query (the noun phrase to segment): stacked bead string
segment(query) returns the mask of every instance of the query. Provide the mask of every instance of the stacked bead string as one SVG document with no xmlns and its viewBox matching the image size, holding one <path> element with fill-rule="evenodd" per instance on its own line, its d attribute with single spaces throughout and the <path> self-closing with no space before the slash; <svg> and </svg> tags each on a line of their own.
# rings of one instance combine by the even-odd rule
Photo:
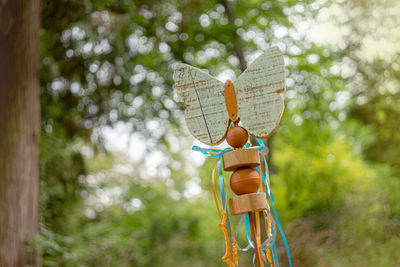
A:
<svg viewBox="0 0 400 267">
<path fill-rule="evenodd" d="M 195 145 L 192 149 L 203 153 L 204 155 L 217 158 L 217 161 L 214 167 L 212 180 L 214 196 L 221 219 L 220 227 L 224 233 L 227 249 L 223 259 L 229 266 L 237 266 L 238 262 L 237 257 L 237 250 L 246 251 L 254 247 L 257 235 L 253 238 L 251 232 L 251 226 L 249 214 L 243 214 L 239 221 L 235 235 L 229 217 L 226 187 L 222 173 L 222 162 L 223 156 L 237 149 L 241 149 L 250 150 L 254 149 L 261 152 L 265 147 L 262 141 L 258 139 L 259 146 L 250 146 L 246 144 L 248 137 L 246 137 L 245 143 L 243 140 L 238 143 L 242 148 L 235 147 L 223 149 L 215 149 L 201 148 Z M 257 175 L 257 179 L 251 170 L 247 172 L 251 174 L 249 179 L 253 184 L 257 183 L 256 192 L 266 192 L 266 209 L 256 215 L 257 218 L 256 223 L 259 234 L 260 232 L 260 227 L 259 225 L 260 219 L 264 219 L 265 229 L 268 237 L 262 243 L 259 241 L 260 246 L 259 251 L 263 254 L 261 258 L 268 266 L 275 266 L 279 267 L 275 244 L 277 230 L 279 230 L 282 236 L 286 249 L 290 266 L 292 267 L 288 245 L 281 226 L 280 225 L 274 205 L 274 199 L 269 184 L 269 179 L 268 168 L 264 156 L 260 153 L 264 160 L 265 175 L 260 165 L 253 169 Z M 246 228 L 246 232 L 248 245 L 242 249 L 237 244 L 237 238 L 239 227 L 245 220 Z M 218 178 L 219 186 L 215 186 L 215 174 L 218 170 Z M 242 189 L 237 189 L 239 193 L 247 191 Z M 252 185 L 250 191 L 254 191 L 255 185 Z M 254 180 L 261 181 L 261 185 L 257 182 Z M 228 130 L 227 139 L 230 136 Z M 233 182 L 234 186 L 238 183 Z M 231 178 L 230 184 L 233 183 Z M 271 214 L 271 206 L 273 212 Z M 275 219 L 271 216 L 274 215 Z"/>
</svg>

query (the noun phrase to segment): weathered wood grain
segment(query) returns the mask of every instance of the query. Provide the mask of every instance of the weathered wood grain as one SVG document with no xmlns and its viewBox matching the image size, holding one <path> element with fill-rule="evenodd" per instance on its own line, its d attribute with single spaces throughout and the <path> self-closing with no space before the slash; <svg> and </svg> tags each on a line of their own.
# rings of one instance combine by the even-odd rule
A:
<svg viewBox="0 0 400 267">
<path fill-rule="evenodd" d="M 248 130 L 251 135 L 261 138 L 266 138 L 272 135 L 279 123 L 284 107 L 283 93 L 285 86 L 285 70 L 283 57 L 278 47 L 273 47 L 265 52 L 252 63 L 239 77 L 234 83 L 234 87 L 237 95 L 238 111 L 238 116 L 242 123 L 244 128 Z"/>
<path fill-rule="evenodd" d="M 185 64 L 178 63 L 173 66 L 174 72 L 175 89 L 181 102 L 186 106 L 185 114 L 185 118 L 188 129 L 195 138 L 204 143 L 210 145 L 215 145 L 220 143 L 225 139 L 225 135 L 228 127 L 229 119 L 225 106 L 224 91 L 224 84 L 201 70 Z"/>
</svg>

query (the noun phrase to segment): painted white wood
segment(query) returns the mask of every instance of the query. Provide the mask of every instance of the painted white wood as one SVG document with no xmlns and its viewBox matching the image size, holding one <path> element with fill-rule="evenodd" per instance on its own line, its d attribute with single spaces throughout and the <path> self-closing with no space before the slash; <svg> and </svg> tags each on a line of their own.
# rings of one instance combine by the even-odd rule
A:
<svg viewBox="0 0 400 267">
<path fill-rule="evenodd" d="M 210 145 L 215 145 L 220 143 L 225 139 L 225 135 L 228 127 L 229 117 L 226 111 L 224 95 L 224 84 L 201 70 L 185 64 L 178 63 L 173 66 L 174 72 L 175 89 L 181 102 L 186 106 L 185 114 L 185 118 L 188 129 L 195 138 L 204 143 Z"/>
<path fill-rule="evenodd" d="M 237 80 L 233 83 L 237 97 L 238 109 L 238 116 L 244 127 L 252 135 L 256 137 L 263 138 L 269 137 L 278 126 L 284 107 L 284 102 L 283 93 L 285 86 L 285 74 L 284 59 L 278 47 L 272 47 L 260 56 L 241 74 Z"/>
<path fill-rule="evenodd" d="M 284 106 L 283 92 L 285 87 L 285 73 L 284 60 L 279 48 L 273 47 L 256 59 L 239 77 L 233 84 L 236 93 L 238 109 L 238 116 L 244 127 L 251 135 L 261 138 L 266 138 L 272 135 L 278 125 L 283 112 Z M 173 66 L 174 72 L 173 78 L 175 82 L 174 86 L 180 100 L 186 107 L 185 114 L 185 118 L 188 129 L 194 137 L 205 144 L 216 145 L 220 143 L 224 140 L 229 125 L 229 117 L 226 108 L 224 94 L 224 84 L 201 70 L 185 64 L 178 63 Z"/>
</svg>

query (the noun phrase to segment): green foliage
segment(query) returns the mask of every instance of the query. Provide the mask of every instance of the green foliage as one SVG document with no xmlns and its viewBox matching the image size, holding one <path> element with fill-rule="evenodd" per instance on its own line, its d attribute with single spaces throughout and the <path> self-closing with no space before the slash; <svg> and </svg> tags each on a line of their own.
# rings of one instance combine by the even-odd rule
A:
<svg viewBox="0 0 400 267">
<path fill-rule="evenodd" d="M 287 68 L 286 109 L 277 133 L 267 141 L 270 149 L 268 156 L 272 185 L 278 211 L 287 234 L 295 266 L 397 266 L 400 260 L 395 250 L 400 243 L 399 150 L 398 120 L 399 84 L 398 46 L 373 58 L 365 47 L 373 39 L 396 45 L 398 38 L 397 2 L 388 0 L 372 1 L 212 1 L 189 0 L 181 1 L 116 1 L 112 0 L 78 1 L 43 1 L 41 40 L 41 88 L 42 126 L 40 147 L 42 239 L 37 242 L 42 246 L 43 266 L 221 266 L 224 245 L 211 189 L 210 173 L 215 161 L 207 159 L 200 168 L 189 151 L 192 142 L 182 122 L 182 106 L 174 101 L 170 65 L 178 60 L 209 70 L 212 75 L 224 74 L 233 77 L 240 73 L 239 51 L 248 61 L 271 44 L 280 46 L 286 57 Z M 143 158 L 131 160 L 131 155 L 115 152 L 113 145 L 123 141 L 114 139 L 107 146 L 106 127 L 118 127 L 122 122 L 135 137 L 134 155 L 144 146 Z M 310 21 L 317 23 L 328 21 L 340 27 L 340 36 L 335 44 L 320 44 L 310 38 L 304 27 Z M 252 254 L 241 253 L 240 260 L 244 267 L 251 262 Z M 232 5 L 235 17 L 230 24 L 226 9 L 227 3 Z M 278 249 L 281 265 L 285 267 L 284 250 Z"/>
<path fill-rule="evenodd" d="M 79 177 L 83 177 L 86 172 L 85 162 L 82 156 L 73 144 L 65 143 L 64 139 L 57 138 L 57 134 L 50 135 L 46 132 L 42 130 L 41 137 L 41 144 L 40 162 L 41 178 L 40 182 L 41 192 L 41 200 L 42 218 L 48 226 L 63 232 L 68 229 L 66 226 L 66 221 L 76 205 L 82 202 L 79 196 L 82 186 L 79 181 Z"/>
<path fill-rule="evenodd" d="M 85 210 L 76 210 L 73 217 L 68 221 L 70 234 L 77 233 L 74 238 L 62 237 L 43 228 L 44 240 L 41 247 L 47 253 L 45 264 L 49 266 L 56 264 L 63 266 L 73 265 L 96 266 L 172 266 L 190 264 L 201 266 L 210 263 L 210 266 L 219 266 L 218 260 L 223 253 L 223 242 L 219 239 L 220 235 L 217 216 L 212 199 L 201 196 L 185 201 L 181 198 L 181 193 L 171 194 L 171 188 L 154 180 L 144 181 L 140 177 L 118 173 L 113 169 L 105 169 L 89 175 L 85 184 L 85 195 L 93 197 L 86 199 Z M 187 178 L 181 177 L 177 171 L 175 175 L 177 180 Z M 125 168 L 131 168 L 128 162 Z"/>
</svg>

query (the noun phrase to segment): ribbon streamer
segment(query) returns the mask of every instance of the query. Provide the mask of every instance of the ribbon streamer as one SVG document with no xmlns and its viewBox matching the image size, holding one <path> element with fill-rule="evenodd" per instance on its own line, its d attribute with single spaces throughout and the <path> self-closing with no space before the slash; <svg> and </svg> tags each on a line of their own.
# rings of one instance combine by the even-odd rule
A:
<svg viewBox="0 0 400 267">
<path fill-rule="evenodd" d="M 234 267 L 238 265 L 237 254 L 237 250 L 246 251 L 251 248 L 255 249 L 253 243 L 251 236 L 250 225 L 248 214 L 244 214 L 239 221 L 235 235 L 232 234 L 233 230 L 229 216 L 228 209 L 226 187 L 223 176 L 221 160 L 222 155 L 233 150 L 230 148 L 221 149 L 201 148 L 193 145 L 192 150 L 200 152 L 209 157 L 217 158 L 217 162 L 214 166 L 212 173 L 212 181 L 214 198 L 216 203 L 217 209 L 221 219 L 220 227 L 224 233 L 225 240 L 227 249 L 225 254 L 222 259 L 231 267 Z M 269 183 L 269 176 L 268 167 L 264 156 L 261 152 L 265 147 L 264 143 L 260 139 L 256 139 L 260 146 L 253 146 L 245 145 L 245 149 L 256 149 L 260 151 L 260 153 L 264 160 L 264 164 L 266 175 L 262 172 L 261 167 L 257 167 L 261 177 L 262 183 L 259 191 L 263 191 L 264 186 L 267 193 L 267 210 L 270 211 L 269 200 L 271 200 L 272 208 L 275 220 L 269 217 L 269 216 L 266 210 L 264 214 L 265 225 L 267 229 L 268 238 L 261 244 L 261 251 L 265 252 L 267 260 L 270 266 L 279 267 L 275 244 L 276 234 L 276 227 L 279 229 L 285 245 L 290 267 L 292 266 L 289 248 L 282 228 L 279 222 L 271 189 Z M 239 228 L 244 219 L 245 220 L 248 245 L 243 249 L 238 246 L 235 236 L 237 236 Z M 215 186 L 215 169 L 218 169 L 219 191 L 221 197 L 218 196 Z M 259 215 L 257 212 L 256 221 L 258 223 L 257 230 L 258 234 L 256 239 L 260 239 L 260 234 Z M 270 252 L 272 251 L 273 264 L 272 264 Z M 219 207 L 221 203 L 222 208 Z"/>
</svg>

